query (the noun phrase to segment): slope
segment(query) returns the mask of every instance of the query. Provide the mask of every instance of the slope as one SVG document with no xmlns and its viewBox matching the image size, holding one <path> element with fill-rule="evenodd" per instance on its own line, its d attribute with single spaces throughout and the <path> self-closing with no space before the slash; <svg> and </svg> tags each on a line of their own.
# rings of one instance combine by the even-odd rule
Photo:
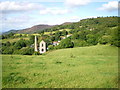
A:
<svg viewBox="0 0 120 90">
<path fill-rule="evenodd" d="M 99 45 L 95 46 L 87 47 L 83 47 L 68 49 L 63 49 L 50 52 L 49 51 L 46 55 L 38 56 L 33 56 L 11 55 L 3 55 L 3 73 L 2 71 L 3 77 L 3 88 L 16 88 L 20 87 L 25 88 L 117 88 L 118 74 L 118 49 L 119 48 L 106 45 L 102 46 L 103 45 Z"/>
</svg>

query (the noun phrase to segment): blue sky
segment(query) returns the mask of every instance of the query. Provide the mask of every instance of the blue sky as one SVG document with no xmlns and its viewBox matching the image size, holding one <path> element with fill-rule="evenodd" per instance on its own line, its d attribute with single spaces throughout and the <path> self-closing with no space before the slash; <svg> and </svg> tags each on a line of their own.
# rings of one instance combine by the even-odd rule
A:
<svg viewBox="0 0 120 90">
<path fill-rule="evenodd" d="M 118 1 L 116 0 L 103 0 L 100 1 L 96 0 L 84 0 L 84 3 L 83 0 L 36 0 L 38 1 L 32 0 L 28 0 L 24 1 L 18 0 L 11 0 L 7 1 L 3 0 L 0 0 L 0 6 L 1 10 L 0 14 L 1 24 L 0 22 L 2 32 L 4 32 L 13 29 L 17 29 L 15 30 L 31 27 L 35 25 L 42 24 L 47 24 L 52 25 L 61 24 L 65 22 L 76 22 L 81 20 L 81 19 L 93 17 L 104 16 L 117 16 L 118 14 Z"/>
</svg>

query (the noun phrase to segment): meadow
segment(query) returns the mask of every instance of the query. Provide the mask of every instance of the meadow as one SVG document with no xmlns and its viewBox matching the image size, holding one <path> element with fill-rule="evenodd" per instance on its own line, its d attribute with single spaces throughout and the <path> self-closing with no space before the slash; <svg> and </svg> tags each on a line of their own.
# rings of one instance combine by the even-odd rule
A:
<svg viewBox="0 0 120 90">
<path fill-rule="evenodd" d="M 3 77 L 2 78 L 2 87 L 5 88 L 117 88 L 118 86 L 118 48 L 114 46 L 104 45 L 98 45 L 94 46 L 86 47 L 81 47 L 65 49 L 61 49 L 47 52 L 46 54 L 40 55 L 30 55 L 32 56 L 26 55 L 2 55 L 2 69 L 3 67 L 2 73 Z"/>
<path fill-rule="evenodd" d="M 1 38 L 0 42 L 5 43 L 9 41 L 10 43 L 15 42 L 21 39 L 30 40 L 29 39 L 28 37 L 23 37 L 25 38 L 21 37 L 21 38 L 19 36 L 18 38 L 10 39 L 12 38 L 8 39 L 4 39 L 2 40 Z"/>
</svg>

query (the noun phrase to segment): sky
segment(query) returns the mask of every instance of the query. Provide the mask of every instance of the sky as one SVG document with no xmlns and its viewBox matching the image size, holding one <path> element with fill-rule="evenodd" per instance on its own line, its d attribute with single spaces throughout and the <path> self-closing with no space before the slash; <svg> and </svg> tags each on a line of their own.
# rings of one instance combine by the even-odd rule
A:
<svg viewBox="0 0 120 90">
<path fill-rule="evenodd" d="M 0 0 L 0 28 L 1 32 L 5 32 L 13 29 L 16 30 L 23 29 L 31 27 L 35 25 L 44 24 L 53 25 L 57 25 L 61 24 L 65 22 L 77 22 L 81 20 L 86 18 L 90 18 L 95 17 L 93 18 L 104 16 L 104 17 L 109 16 L 118 16 L 118 10 L 119 6 L 118 4 L 118 0 L 7 0 Z"/>
</svg>

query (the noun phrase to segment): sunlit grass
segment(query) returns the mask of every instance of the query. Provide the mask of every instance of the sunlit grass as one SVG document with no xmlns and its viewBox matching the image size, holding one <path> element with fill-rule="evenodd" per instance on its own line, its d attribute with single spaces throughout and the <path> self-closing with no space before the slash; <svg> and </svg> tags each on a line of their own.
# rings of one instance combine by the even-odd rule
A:
<svg viewBox="0 0 120 90">
<path fill-rule="evenodd" d="M 17 38 L 4 39 L 0 40 L 0 42 L 4 43 L 8 41 L 11 42 L 15 42 L 21 39 L 29 40 L 28 39 L 30 38 L 26 37 L 22 38 L 24 37 L 19 38 L 21 37 Z"/>
<path fill-rule="evenodd" d="M 116 47 L 104 45 L 105 46 L 98 45 L 97 46 L 85 47 L 74 48 L 68 49 L 55 50 L 55 51 L 48 52 L 44 55 L 33 56 L 11 55 L 3 55 L 3 83 L 2 81 L 3 88 L 13 88 L 18 87 L 31 88 L 78 88 L 117 88 L 118 80 L 118 48 Z"/>
</svg>

